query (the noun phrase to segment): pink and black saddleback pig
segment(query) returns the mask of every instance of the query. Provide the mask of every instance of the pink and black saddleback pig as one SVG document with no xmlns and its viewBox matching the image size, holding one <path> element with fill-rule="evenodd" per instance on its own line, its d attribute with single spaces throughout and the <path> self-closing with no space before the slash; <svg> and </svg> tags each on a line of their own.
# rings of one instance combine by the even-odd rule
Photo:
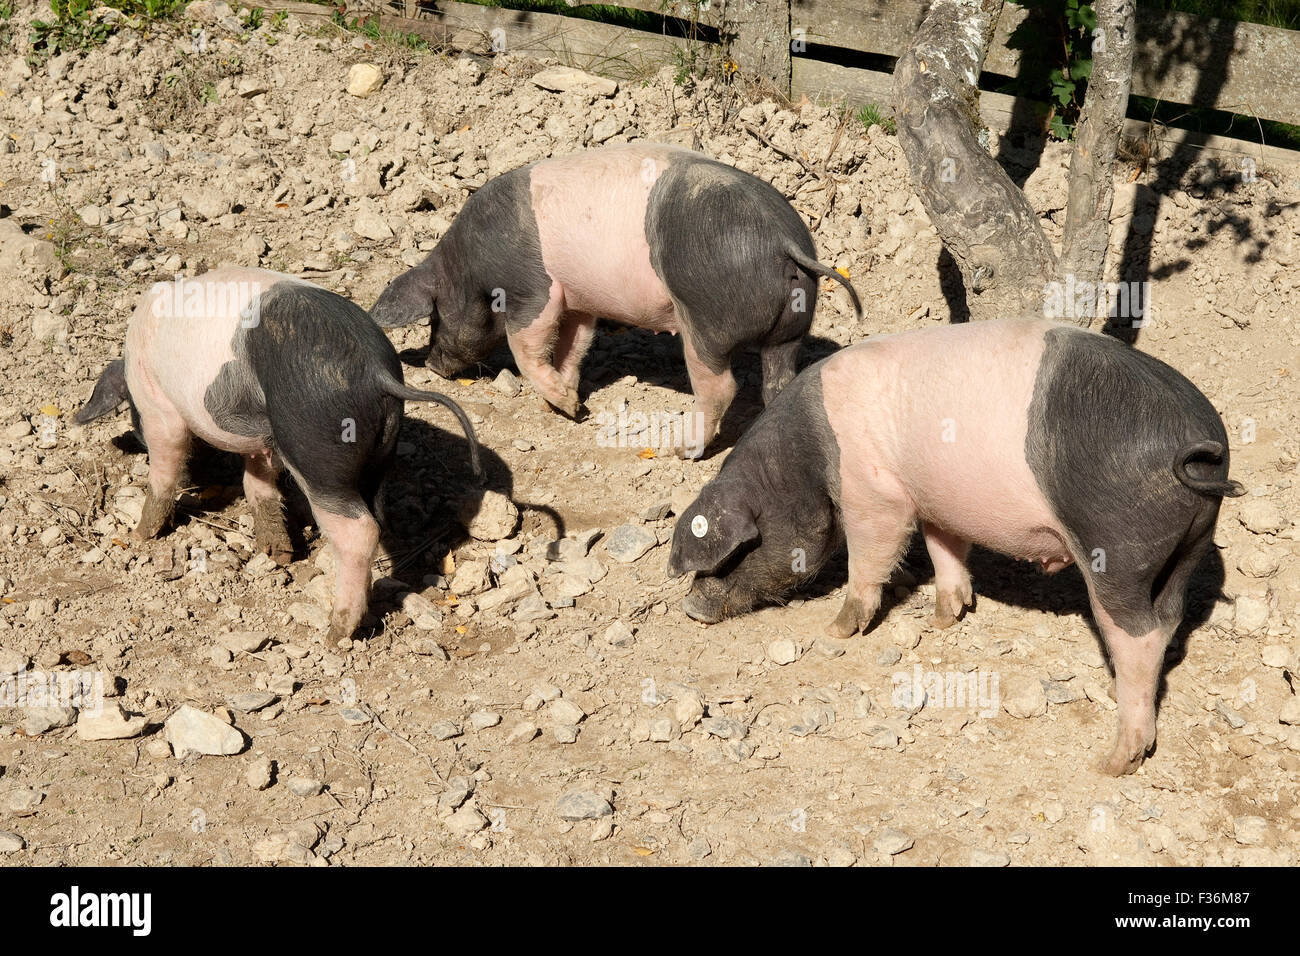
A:
<svg viewBox="0 0 1300 956">
<path fill-rule="evenodd" d="M 468 437 L 475 474 L 480 468 L 474 432 L 462 409 L 444 395 L 405 387 L 396 350 L 364 310 L 340 296 L 290 276 L 258 269 L 222 268 L 196 278 L 158 284 L 145 294 L 129 321 L 123 359 L 110 363 L 75 421 L 81 425 L 112 412 L 127 400 L 149 453 L 148 491 L 135 535 L 144 541 L 157 535 L 171 515 L 192 436 L 244 458 L 244 491 L 253 511 L 257 543 L 283 564 L 292 559 L 276 477 L 286 466 L 310 502 L 317 523 L 335 550 L 338 570 L 328 638 L 331 644 L 351 636 L 367 608 L 371 562 L 378 546 L 377 494 L 394 456 L 404 400 L 436 401 L 453 410 Z"/>
<path fill-rule="evenodd" d="M 1136 770 L 1156 739 L 1155 697 L 1167 645 L 1182 620 L 1188 579 L 1210 547 L 1222 497 L 1241 495 L 1243 488 L 1229 478 L 1225 427 L 1210 402 L 1182 375 L 1154 358 L 1111 338 L 1053 322 L 1016 320 L 973 323 L 878 337 L 840 351 L 803 372 L 756 420 L 675 527 L 668 570 L 696 575 L 682 606 L 690 617 L 709 624 L 777 599 L 808 580 L 846 539 L 850 573 L 844 605 L 827 630 L 841 639 L 869 626 L 881 603 L 881 593 L 919 520 L 935 572 L 935 623 L 947 627 L 974 601 L 965 561 L 972 543 L 1058 571 L 1075 561 L 1083 572 L 1094 616 L 1115 669 L 1119 722 L 1118 739 L 1101 769 L 1116 775 Z"/>
<path fill-rule="evenodd" d="M 572 417 L 579 411 L 579 366 L 590 344 L 598 317 L 660 332 L 680 333 L 697 408 L 689 454 L 699 454 L 713 437 L 736 392 L 731 363 L 742 347 L 755 346 L 761 353 L 764 401 L 768 401 L 796 375 L 798 351 L 813 318 L 818 275 L 844 284 L 861 318 L 857 293 L 842 275 L 816 261 L 814 242 L 799 215 L 769 183 L 693 151 L 659 144 L 634 144 L 596 149 L 519 168 L 489 181 L 469 198 L 443 239 L 424 262 L 390 282 L 370 312 L 377 323 L 388 328 L 432 317 L 428 366 L 446 377 L 486 357 L 505 336 L 519 369 L 548 403 Z"/>
</svg>

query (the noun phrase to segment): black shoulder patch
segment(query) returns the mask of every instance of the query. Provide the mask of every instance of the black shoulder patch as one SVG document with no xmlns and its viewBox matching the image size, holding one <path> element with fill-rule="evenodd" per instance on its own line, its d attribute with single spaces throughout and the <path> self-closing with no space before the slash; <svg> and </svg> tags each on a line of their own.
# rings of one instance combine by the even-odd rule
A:
<svg viewBox="0 0 1300 956">
<path fill-rule="evenodd" d="M 497 288 L 504 290 L 507 302 L 519 303 L 537 301 L 543 305 L 549 296 L 550 280 L 544 266 L 539 233 L 531 199 L 531 164 L 510 171 L 488 181 L 469 198 L 435 251 L 439 310 L 446 317 L 468 316 L 484 309 Z M 506 311 L 506 321 L 512 325 L 517 317 L 523 325 L 536 316 L 512 307 Z"/>
</svg>

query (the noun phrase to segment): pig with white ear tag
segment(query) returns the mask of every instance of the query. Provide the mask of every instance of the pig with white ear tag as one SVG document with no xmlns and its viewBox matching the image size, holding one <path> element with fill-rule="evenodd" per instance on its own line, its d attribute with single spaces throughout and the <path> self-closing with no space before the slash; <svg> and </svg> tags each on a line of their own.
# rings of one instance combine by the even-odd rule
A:
<svg viewBox="0 0 1300 956">
<path fill-rule="evenodd" d="M 1163 362 L 1108 337 L 1050 321 L 1007 320 L 948 326 L 874 338 L 841 351 L 804 371 L 759 417 L 675 526 L 669 572 L 695 575 L 682 607 L 691 618 L 710 624 L 782 598 L 816 573 L 841 544 L 848 542 L 849 576 L 845 601 L 827 631 L 840 639 L 869 628 L 879 609 L 882 593 L 918 522 L 935 569 L 935 624 L 949 627 L 974 603 L 966 559 L 972 544 L 1039 564 L 1048 574 L 1077 562 L 1087 585 L 1093 616 L 1114 666 L 1119 709 L 1119 735 L 1101 769 L 1117 775 L 1136 770 L 1156 741 L 1155 699 L 1166 648 L 1183 618 L 1188 579 L 1210 548 L 1222 498 L 1245 493 L 1228 475 L 1228 439 L 1219 414 L 1195 385 Z"/>
</svg>

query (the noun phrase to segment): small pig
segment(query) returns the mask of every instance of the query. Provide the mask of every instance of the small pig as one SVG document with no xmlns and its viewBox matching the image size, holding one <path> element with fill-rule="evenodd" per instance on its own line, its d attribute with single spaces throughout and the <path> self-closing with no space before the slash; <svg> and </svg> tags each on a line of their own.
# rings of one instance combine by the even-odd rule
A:
<svg viewBox="0 0 1300 956">
<path fill-rule="evenodd" d="M 196 278 L 157 284 L 144 295 L 129 321 L 123 358 L 108 365 L 75 421 L 81 425 L 113 412 L 125 400 L 149 453 L 148 491 L 135 535 L 144 541 L 157 535 L 171 515 L 192 436 L 244 458 L 244 491 L 253 509 L 256 542 L 282 564 L 293 557 L 276 482 L 286 466 L 309 500 L 318 525 L 335 549 L 338 568 L 334 603 L 327 639 L 331 645 L 351 636 L 367 608 L 371 564 L 379 539 L 377 494 L 394 456 L 404 400 L 436 401 L 455 412 L 469 441 L 474 471 L 479 474 L 478 447 L 465 413 L 447 396 L 405 387 L 396 350 L 363 310 L 342 297 L 290 276 L 258 269 L 222 268 Z"/>
<path fill-rule="evenodd" d="M 1008 320 L 956 325 L 878 337 L 841 351 L 805 370 L 751 426 L 724 464 L 676 523 L 669 572 L 696 574 L 682 607 L 690 617 L 709 624 L 783 596 L 811 577 L 846 539 L 850 573 L 843 607 L 827 630 L 841 639 L 869 626 L 881 603 L 881 593 L 919 520 L 935 573 L 935 624 L 949 627 L 974 600 L 965 561 L 972 543 L 1041 565 L 1048 574 L 1077 562 L 1088 588 L 1093 614 L 1115 669 L 1119 719 L 1118 739 L 1101 769 L 1117 775 L 1136 770 L 1156 740 L 1155 697 L 1167 645 L 1182 620 L 1189 577 L 1210 548 L 1222 497 L 1243 494 L 1242 485 L 1228 479 L 1227 434 L 1213 406 L 1185 377 L 1156 359 L 1109 337 L 1049 321 Z"/>
<path fill-rule="evenodd" d="M 579 366 L 592 340 L 597 317 L 682 336 L 687 367 L 696 402 L 692 440 L 678 448 L 683 457 L 697 457 L 713 437 L 737 390 L 731 364 L 742 347 L 755 346 L 761 351 L 764 401 L 769 400 L 796 375 L 799 348 L 813 318 L 818 276 L 833 278 L 847 289 L 860 319 L 861 307 L 855 290 L 842 275 L 818 262 L 809 229 L 788 202 L 767 182 L 695 152 L 662 144 L 644 143 L 595 149 L 522 167 L 489 181 L 469 198 L 448 232 L 425 261 L 390 282 L 370 312 L 376 323 L 387 328 L 432 317 L 428 366 L 445 377 L 486 357 L 505 336 L 519 369 L 548 403 L 572 417 L 579 412 Z"/>
</svg>

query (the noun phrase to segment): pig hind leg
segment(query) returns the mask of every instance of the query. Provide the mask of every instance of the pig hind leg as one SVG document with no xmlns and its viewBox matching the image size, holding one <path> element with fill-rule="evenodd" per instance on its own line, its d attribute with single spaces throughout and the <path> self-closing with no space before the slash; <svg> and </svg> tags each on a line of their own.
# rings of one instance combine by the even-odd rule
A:
<svg viewBox="0 0 1300 956">
<path fill-rule="evenodd" d="M 843 509 L 843 520 L 849 559 L 849 576 L 844 603 L 838 615 L 827 628 L 828 635 L 842 639 L 850 637 L 859 630 L 866 631 L 880 606 L 883 589 L 904 551 L 915 523 L 915 515 L 910 509 L 891 501 L 877 500 L 853 505 L 846 502 Z"/>
<path fill-rule="evenodd" d="M 510 349 L 521 372 L 548 404 L 572 417 L 576 417 L 580 403 L 575 381 L 573 385 L 568 384 L 562 374 L 553 364 L 553 358 L 564 322 L 564 297 L 562 287 L 553 281 L 548 299 L 539 306 L 530 303 L 521 306 L 522 324 L 507 323 L 507 337 Z"/>
<path fill-rule="evenodd" d="M 934 566 L 936 595 L 935 610 L 931 622 L 942 629 L 954 625 L 966 608 L 973 605 L 973 591 L 971 579 L 966 563 L 971 544 L 927 522 L 923 524 L 923 533 L 928 553 Z"/>
<path fill-rule="evenodd" d="M 1123 584 L 1099 587 L 1095 576 L 1089 581 L 1093 612 L 1114 667 L 1119 726 L 1115 745 L 1099 767 L 1103 772 L 1117 776 L 1135 771 L 1156 742 L 1156 698 L 1167 649 L 1183 618 L 1187 586 L 1191 576 L 1212 543 L 1216 502 L 1207 523 L 1203 514 L 1166 562 L 1143 565 L 1157 568 L 1158 572 L 1122 577 L 1124 569 L 1112 566 L 1102 573 L 1109 582 L 1118 575 Z"/>
<path fill-rule="evenodd" d="M 798 359 L 804 338 L 811 324 L 817 291 L 816 278 L 800 271 L 793 263 L 787 263 L 789 289 L 784 309 L 773 333 L 760 349 L 762 368 L 763 398 L 765 405 L 770 404 L 775 397 L 798 374 Z"/>
<path fill-rule="evenodd" d="M 271 557 L 277 564 L 286 565 L 292 561 L 293 550 L 285 522 L 282 499 L 276 481 L 282 468 L 269 450 L 244 456 L 244 472 L 243 485 L 246 499 L 253 511 L 256 546 Z"/>
<path fill-rule="evenodd" d="M 180 413 L 169 407 L 151 404 L 141 412 L 140 429 L 148 450 L 149 465 L 148 488 L 140 519 L 134 533 L 139 540 L 147 540 L 157 536 L 172 514 L 190 447 L 191 435 Z"/>
<path fill-rule="evenodd" d="M 326 640 L 327 646 L 336 646 L 339 642 L 350 638 L 359 625 L 368 607 L 371 565 L 379 543 L 379 526 L 370 513 L 362 507 L 354 516 L 335 513 L 313 503 L 313 512 L 336 557 L 336 578 L 334 598 Z M 362 505 L 359 498 L 354 505 Z"/>
<path fill-rule="evenodd" d="M 694 412 L 686 419 L 683 429 L 683 444 L 677 448 L 678 457 L 699 458 L 708 445 L 719 432 L 722 420 L 735 397 L 737 385 L 730 366 L 730 356 L 711 361 L 702 356 L 688 334 L 683 334 L 684 353 L 695 402 Z"/>
</svg>

